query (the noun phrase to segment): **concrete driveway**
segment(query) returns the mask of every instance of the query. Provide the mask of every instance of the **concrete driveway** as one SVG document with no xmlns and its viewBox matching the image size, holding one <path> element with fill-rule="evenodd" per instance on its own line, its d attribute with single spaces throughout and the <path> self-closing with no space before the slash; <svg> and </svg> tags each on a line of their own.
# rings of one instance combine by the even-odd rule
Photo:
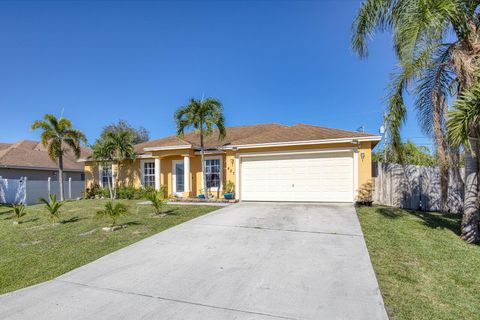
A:
<svg viewBox="0 0 480 320">
<path fill-rule="evenodd" d="M 0 319 L 209 319 L 235 319 L 239 320 L 276 319 L 387 319 L 381 296 L 353 205 L 327 204 L 241 203 L 214 212 L 160 233 L 109 255 L 48 282 L 0 296 Z"/>
</svg>

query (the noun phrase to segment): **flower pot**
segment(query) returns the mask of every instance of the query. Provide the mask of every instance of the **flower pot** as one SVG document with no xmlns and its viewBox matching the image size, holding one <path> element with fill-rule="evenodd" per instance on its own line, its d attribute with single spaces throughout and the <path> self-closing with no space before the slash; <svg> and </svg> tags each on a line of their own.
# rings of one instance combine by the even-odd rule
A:
<svg viewBox="0 0 480 320">
<path fill-rule="evenodd" d="M 205 195 L 203 194 L 201 194 L 197 196 L 199 197 L 197 198 L 202 199 L 206 199 Z"/>
<path fill-rule="evenodd" d="M 224 193 L 224 198 L 229 200 L 234 199 L 234 194 L 232 193 Z"/>
</svg>

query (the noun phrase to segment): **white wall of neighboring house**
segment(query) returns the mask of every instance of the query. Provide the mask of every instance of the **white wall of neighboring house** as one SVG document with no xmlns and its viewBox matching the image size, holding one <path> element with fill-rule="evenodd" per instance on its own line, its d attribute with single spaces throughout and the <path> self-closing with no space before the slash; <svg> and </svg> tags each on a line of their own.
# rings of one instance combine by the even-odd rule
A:
<svg viewBox="0 0 480 320">
<path fill-rule="evenodd" d="M 0 203 L 10 204 L 21 203 L 29 205 L 39 203 L 38 198 L 48 198 L 49 194 L 55 194 L 58 200 L 60 197 L 59 186 L 59 182 L 48 179 L 46 180 L 30 180 L 26 178 L 18 179 L 7 179 L 0 177 Z M 83 196 L 85 185 L 84 181 L 73 181 L 72 179 L 64 180 L 64 199 L 75 199 Z"/>
</svg>

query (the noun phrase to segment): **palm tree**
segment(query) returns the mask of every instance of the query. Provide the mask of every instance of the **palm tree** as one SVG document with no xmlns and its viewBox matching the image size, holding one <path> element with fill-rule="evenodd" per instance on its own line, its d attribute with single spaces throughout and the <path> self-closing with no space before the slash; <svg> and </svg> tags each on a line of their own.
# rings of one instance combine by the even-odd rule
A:
<svg viewBox="0 0 480 320">
<path fill-rule="evenodd" d="M 42 120 L 38 120 L 33 123 L 31 127 L 33 131 L 39 128 L 43 130 L 41 134 L 41 142 L 46 148 L 51 159 L 56 162 L 58 161 L 58 177 L 60 192 L 60 201 L 64 201 L 63 178 L 63 159 L 65 152 L 70 150 L 73 151 L 75 157 L 78 159 L 81 153 L 81 143 L 87 143 L 87 140 L 85 136 L 81 131 L 74 129 L 70 120 L 62 117 L 58 118 L 51 114 L 45 114 Z"/>
<path fill-rule="evenodd" d="M 205 169 L 205 161 L 204 157 L 205 151 L 204 142 L 204 138 L 212 133 L 214 127 L 217 127 L 219 134 L 218 139 L 221 140 L 226 136 L 225 120 L 223 113 L 223 107 L 219 99 L 209 98 L 203 100 L 191 99 L 189 104 L 180 108 L 175 112 L 174 117 L 177 128 L 177 135 L 183 138 L 186 128 L 193 127 L 200 137 L 200 149 L 202 166 L 203 184 L 203 190 L 207 196 L 207 183 Z"/>
<path fill-rule="evenodd" d="M 45 208 L 47 209 L 49 217 L 53 224 L 54 223 L 59 219 L 59 210 L 63 204 L 62 202 L 58 202 L 55 194 L 49 194 L 49 199 L 41 198 L 40 197 L 39 201 L 45 204 Z"/>
<path fill-rule="evenodd" d="M 97 211 L 97 217 L 106 217 L 111 219 L 112 223 L 111 227 L 115 226 L 118 219 L 123 216 L 127 214 L 128 214 L 128 207 L 122 203 L 116 202 L 118 203 L 114 203 L 113 201 L 108 201 L 105 205 L 104 209 L 102 210 Z"/>
<path fill-rule="evenodd" d="M 478 12 L 479 2 L 468 0 L 364 0 L 353 25 L 352 47 L 362 57 L 368 56 L 367 39 L 373 36 L 375 31 L 391 31 L 393 35 L 394 50 L 399 62 L 399 69 L 391 81 L 388 97 L 388 129 L 395 149 L 401 145 L 400 130 L 406 118 L 407 109 L 404 102 L 404 96 L 410 87 L 414 87 L 412 94 L 416 96 L 415 104 L 420 116 L 420 122 L 427 133 L 432 133 L 436 144 L 442 178 L 443 202 L 446 198 L 446 185 L 448 181 L 448 166 L 454 162 L 458 152 L 457 148 L 446 136 L 446 129 L 448 102 L 464 95 L 479 81 L 480 61 L 477 57 L 480 52 L 478 25 L 479 17 Z M 480 235 L 478 227 L 478 206 L 471 205 L 478 196 L 478 190 L 467 172 L 465 182 L 464 215 L 462 223 L 462 238 L 468 242 L 480 242 Z M 475 129 L 474 125 L 468 129 L 471 136 Z M 472 137 L 477 139 L 478 129 Z M 477 154 L 477 148 L 476 144 L 472 149 Z M 478 172 L 477 167 L 466 171 L 472 170 Z M 470 149 L 465 149 L 466 153 L 470 153 Z"/>
<path fill-rule="evenodd" d="M 93 155 L 94 159 L 103 162 L 105 166 L 109 162 L 116 164 L 115 179 L 112 187 L 110 180 L 108 181 L 110 194 L 112 199 L 116 198 L 117 191 L 119 186 L 120 176 L 122 163 L 128 160 L 132 160 L 135 158 L 135 154 L 132 135 L 130 131 L 126 130 L 118 130 L 114 131 L 106 132 L 103 138 L 97 140 L 93 148 Z"/>
</svg>

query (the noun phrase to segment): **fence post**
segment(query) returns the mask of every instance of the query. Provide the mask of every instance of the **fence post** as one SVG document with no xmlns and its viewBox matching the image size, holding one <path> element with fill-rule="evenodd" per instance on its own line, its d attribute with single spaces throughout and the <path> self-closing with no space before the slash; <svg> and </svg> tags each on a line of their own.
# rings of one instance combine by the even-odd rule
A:
<svg viewBox="0 0 480 320">
<path fill-rule="evenodd" d="M 23 200 L 20 202 L 25 205 L 27 204 L 27 191 L 28 193 L 27 186 L 27 176 L 25 176 L 23 181 L 24 185 L 24 189 Z"/>
<path fill-rule="evenodd" d="M 70 177 L 69 176 L 68 185 L 69 199 L 73 198 L 72 197 L 72 178 Z"/>
<path fill-rule="evenodd" d="M 48 177 L 47 182 L 48 197 L 50 196 L 51 192 L 51 177 Z"/>
</svg>

